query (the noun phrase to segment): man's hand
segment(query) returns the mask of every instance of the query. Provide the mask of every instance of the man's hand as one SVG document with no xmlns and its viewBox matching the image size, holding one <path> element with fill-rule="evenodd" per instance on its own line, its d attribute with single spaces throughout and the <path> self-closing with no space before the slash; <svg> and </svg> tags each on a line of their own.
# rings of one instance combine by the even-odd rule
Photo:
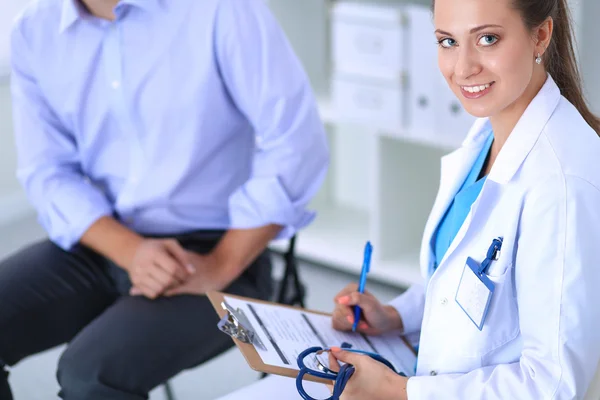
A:
<svg viewBox="0 0 600 400">
<path fill-rule="evenodd" d="M 148 298 L 154 299 L 163 294 L 167 289 L 184 284 L 196 272 L 191 255 L 175 239 L 144 239 L 137 248 L 130 265 L 125 268 L 128 272 L 133 285 L 130 294 L 135 295 L 143 295 Z"/>
<path fill-rule="evenodd" d="M 185 260 L 194 267 L 195 272 L 183 280 L 172 280 L 168 286 L 166 281 L 162 281 L 164 285 L 156 286 L 160 291 L 152 297 L 146 297 L 154 298 L 160 295 L 171 296 L 183 294 L 203 295 L 212 290 L 223 290 L 232 282 L 240 276 L 243 272 L 264 249 L 268 243 L 280 230 L 282 226 L 272 225 L 252 229 L 227 231 L 214 249 L 209 254 L 200 254 L 180 249 L 185 252 Z M 132 295 L 144 294 L 134 281 L 135 287 L 131 290 Z M 177 259 L 184 260 L 183 252 Z M 150 279 L 151 283 L 156 279 Z"/>
<path fill-rule="evenodd" d="M 188 253 L 196 270 L 193 276 L 182 285 L 171 288 L 165 292 L 166 296 L 185 294 L 203 295 L 210 291 L 217 290 L 223 290 L 242 274 L 245 269 L 262 253 L 269 242 L 280 230 L 282 226 L 274 225 L 268 225 L 263 227 L 248 229 L 230 229 L 211 252 L 207 254 Z"/>
<path fill-rule="evenodd" d="M 211 253 L 202 255 L 197 253 L 189 252 L 188 254 L 196 271 L 185 283 L 178 285 L 167 290 L 164 294 L 166 296 L 171 296 L 184 294 L 203 295 L 210 291 L 221 291 L 229 284 L 228 280 L 220 279 L 223 275 L 220 270 L 223 268 L 222 262 L 219 262 L 215 254 Z"/>
</svg>

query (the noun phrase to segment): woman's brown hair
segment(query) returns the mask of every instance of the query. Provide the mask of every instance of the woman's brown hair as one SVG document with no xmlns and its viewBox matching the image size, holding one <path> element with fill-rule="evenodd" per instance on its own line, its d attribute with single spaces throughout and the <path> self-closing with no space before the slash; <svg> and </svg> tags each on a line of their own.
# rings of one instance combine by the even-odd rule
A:
<svg viewBox="0 0 600 400">
<path fill-rule="evenodd" d="M 514 8 L 519 11 L 527 29 L 532 30 L 542 24 L 548 17 L 552 18 L 554 26 L 553 36 L 549 46 L 543 57 L 546 70 L 552 77 L 560 89 L 562 95 L 573 104 L 588 124 L 600 135 L 600 119 L 591 112 L 584 98 L 580 73 L 578 68 L 573 43 L 573 34 L 570 10 L 565 0 L 511 0 Z M 435 0 L 432 0 L 432 6 L 435 7 Z"/>
</svg>

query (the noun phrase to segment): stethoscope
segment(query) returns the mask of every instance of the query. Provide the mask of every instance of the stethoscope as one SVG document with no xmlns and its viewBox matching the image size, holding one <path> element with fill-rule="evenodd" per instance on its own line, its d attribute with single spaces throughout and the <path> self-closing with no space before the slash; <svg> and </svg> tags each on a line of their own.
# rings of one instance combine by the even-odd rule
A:
<svg viewBox="0 0 600 400">
<path fill-rule="evenodd" d="M 316 400 L 306 393 L 303 386 L 303 379 L 306 374 L 320 378 L 330 380 L 334 382 L 332 396 L 324 400 L 339 400 L 340 397 L 346 385 L 355 371 L 355 367 L 350 364 L 343 364 L 340 368 L 339 372 L 333 371 L 321 362 L 318 357 L 323 354 L 331 352 L 331 348 L 311 347 L 302 352 L 298 357 L 297 361 L 300 371 L 296 379 L 296 384 L 298 392 L 304 400 Z M 366 351 L 351 349 L 346 345 L 341 347 L 346 351 L 371 357 L 373 359 L 382 363 L 400 375 L 405 374 L 398 373 L 390 362 L 378 354 Z M 312 354 L 318 370 L 316 370 L 306 367 L 304 359 Z"/>
</svg>

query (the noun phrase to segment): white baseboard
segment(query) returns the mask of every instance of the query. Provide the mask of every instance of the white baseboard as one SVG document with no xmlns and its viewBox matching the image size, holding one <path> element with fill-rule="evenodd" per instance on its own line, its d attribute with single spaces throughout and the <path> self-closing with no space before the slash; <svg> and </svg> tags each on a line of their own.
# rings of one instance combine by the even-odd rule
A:
<svg viewBox="0 0 600 400">
<path fill-rule="evenodd" d="M 18 191 L 6 195 L 0 196 L 0 226 L 8 224 L 25 217 L 31 215 L 35 212 L 23 192 Z"/>
</svg>

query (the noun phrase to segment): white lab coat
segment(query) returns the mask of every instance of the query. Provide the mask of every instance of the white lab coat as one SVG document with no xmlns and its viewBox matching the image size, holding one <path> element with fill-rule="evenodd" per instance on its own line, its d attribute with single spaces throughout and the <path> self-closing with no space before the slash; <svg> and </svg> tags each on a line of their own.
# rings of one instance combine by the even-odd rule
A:
<svg viewBox="0 0 600 400">
<path fill-rule="evenodd" d="M 423 276 L 429 277 L 426 286 L 415 286 L 392 302 L 400 313 L 408 331 L 421 331 L 417 375 L 408 381 L 408 400 L 445 399 L 582 399 L 596 371 L 600 356 L 600 139 L 575 109 L 562 95 L 550 76 L 541 90 L 524 113 L 499 154 L 487 179 L 465 222 L 436 271 L 431 275 L 434 259 L 431 242 L 437 226 L 480 151 L 491 128 L 488 119 L 477 120 L 460 149 L 443 158 L 440 189 L 425 230 L 422 246 L 421 265 Z M 467 257 L 483 262 L 489 246 L 496 237 L 504 237 L 501 254 L 488 271 L 496 287 L 483 330 L 479 331 L 454 300 Z"/>
<path fill-rule="evenodd" d="M 443 158 L 440 189 L 424 233 L 421 257 L 421 268 L 427 284 L 414 286 L 392 302 L 402 316 L 407 333 L 421 332 L 417 376 L 408 379 L 408 400 L 451 399 L 518 400 L 583 399 L 600 359 L 600 139 L 571 104 L 562 95 L 550 77 L 522 116 L 500 153 L 464 224 L 433 275 L 432 238 L 437 226 L 482 148 L 491 128 L 488 119 L 477 120 L 460 149 Z M 504 239 L 500 258 L 492 264 L 488 272 L 495 285 L 495 291 L 483 330 L 479 331 L 453 299 L 468 256 L 482 262 L 493 239 L 500 236 Z M 222 400 L 266 398 L 265 393 L 277 393 L 280 399 L 298 398 L 293 380 L 275 376 L 231 395 Z M 328 393 L 323 385 L 323 396 Z"/>
</svg>

